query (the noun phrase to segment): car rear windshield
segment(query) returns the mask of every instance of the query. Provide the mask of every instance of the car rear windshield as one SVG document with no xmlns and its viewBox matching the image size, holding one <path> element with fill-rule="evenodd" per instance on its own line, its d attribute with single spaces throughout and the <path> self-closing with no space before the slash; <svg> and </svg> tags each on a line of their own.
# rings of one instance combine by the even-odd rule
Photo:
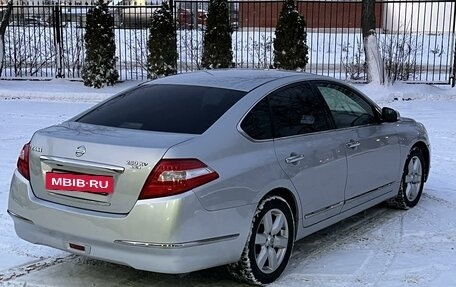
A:
<svg viewBox="0 0 456 287">
<path fill-rule="evenodd" d="M 78 122 L 113 127 L 164 132 L 197 134 L 201 134 L 205 131 L 216 121 L 234 104 L 247 93 L 242 91 L 209 87 L 181 85 L 144 85 L 127 91 L 102 104 L 76 120 Z"/>
</svg>

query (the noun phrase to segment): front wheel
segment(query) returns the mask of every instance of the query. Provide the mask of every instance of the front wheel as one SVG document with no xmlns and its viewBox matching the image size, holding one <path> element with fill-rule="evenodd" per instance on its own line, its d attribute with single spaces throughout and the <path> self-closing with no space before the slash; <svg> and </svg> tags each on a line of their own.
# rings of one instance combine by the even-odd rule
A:
<svg viewBox="0 0 456 287">
<path fill-rule="evenodd" d="M 228 265 L 229 271 L 235 277 L 241 280 L 249 283 L 258 285 L 271 283 L 279 277 L 287 265 L 290 257 L 294 242 L 294 236 L 295 228 L 293 215 L 288 204 L 283 198 L 276 196 L 272 196 L 263 200 L 258 207 L 253 220 L 249 237 L 240 260 L 236 263 Z"/>
<path fill-rule="evenodd" d="M 422 192 L 424 184 L 424 177 L 425 173 L 424 164 L 424 157 L 422 151 L 418 148 L 414 146 L 410 152 L 405 163 L 403 174 L 402 176 L 400 188 L 397 196 L 388 202 L 390 206 L 402 209 L 408 209 L 413 207 L 417 204 L 420 199 Z"/>
</svg>

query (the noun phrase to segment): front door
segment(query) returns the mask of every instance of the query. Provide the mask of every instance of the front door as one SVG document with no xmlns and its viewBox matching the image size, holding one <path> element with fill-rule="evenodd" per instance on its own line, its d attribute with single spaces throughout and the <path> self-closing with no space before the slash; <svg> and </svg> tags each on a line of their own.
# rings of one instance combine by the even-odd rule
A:
<svg viewBox="0 0 456 287">
<path fill-rule="evenodd" d="M 382 123 L 375 106 L 360 94 L 346 86 L 327 82 L 317 82 L 316 86 L 328 105 L 334 120 L 337 129 L 344 132 L 348 172 L 345 194 L 345 205 L 344 210 L 354 207 L 391 191 L 399 172 L 400 151 L 395 123 Z"/>
</svg>

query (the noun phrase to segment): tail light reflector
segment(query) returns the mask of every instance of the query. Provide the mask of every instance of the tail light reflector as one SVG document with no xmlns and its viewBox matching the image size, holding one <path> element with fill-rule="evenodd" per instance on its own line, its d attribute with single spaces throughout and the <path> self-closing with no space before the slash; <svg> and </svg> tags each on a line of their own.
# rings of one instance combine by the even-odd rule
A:
<svg viewBox="0 0 456 287">
<path fill-rule="evenodd" d="M 200 161 L 196 159 L 161 159 L 153 169 L 144 185 L 138 199 L 146 199 L 174 195 L 182 193 L 212 181 L 219 177 L 218 173 L 216 172 Z"/>
<path fill-rule="evenodd" d="M 30 143 L 26 143 L 23 147 L 20 153 L 17 163 L 17 168 L 18 172 L 28 180 L 30 180 L 29 161 L 30 147 Z"/>
</svg>

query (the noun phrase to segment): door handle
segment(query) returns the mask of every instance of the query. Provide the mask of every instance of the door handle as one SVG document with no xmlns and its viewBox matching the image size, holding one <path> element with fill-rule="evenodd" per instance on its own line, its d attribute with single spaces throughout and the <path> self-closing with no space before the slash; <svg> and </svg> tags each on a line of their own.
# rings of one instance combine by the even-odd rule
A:
<svg viewBox="0 0 456 287">
<path fill-rule="evenodd" d="M 359 141 L 350 140 L 350 142 L 346 143 L 346 147 L 349 148 L 354 149 L 361 145 Z"/>
<path fill-rule="evenodd" d="M 303 159 L 304 159 L 305 156 L 301 154 L 302 155 L 298 155 L 294 153 L 291 153 L 290 156 L 285 159 L 285 162 L 288 164 L 296 164 Z"/>
</svg>

